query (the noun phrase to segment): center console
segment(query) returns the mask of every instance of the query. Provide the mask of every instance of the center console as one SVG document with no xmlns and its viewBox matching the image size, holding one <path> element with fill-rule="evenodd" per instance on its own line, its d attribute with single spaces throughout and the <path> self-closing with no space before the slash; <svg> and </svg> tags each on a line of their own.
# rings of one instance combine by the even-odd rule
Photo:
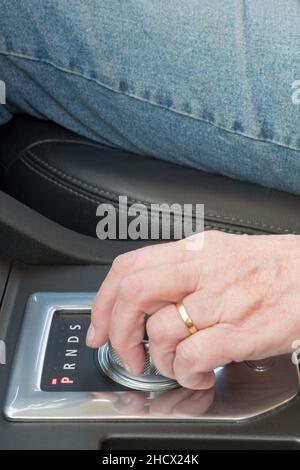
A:
<svg viewBox="0 0 300 470">
<path fill-rule="evenodd" d="M 4 412 L 7 419 L 15 421 L 96 420 L 131 420 L 144 422 L 148 420 L 239 421 L 259 416 L 287 403 L 297 395 L 299 388 L 299 368 L 293 364 L 289 355 L 257 361 L 230 364 L 216 370 L 216 384 L 213 390 L 204 391 L 191 407 L 186 406 L 186 412 L 175 406 L 178 402 L 187 401 L 193 397 L 193 391 L 185 390 L 175 381 L 162 376 L 153 364 L 149 355 L 147 338 L 144 340 L 145 362 L 144 372 L 139 376 L 130 376 L 111 345 L 107 343 L 98 350 L 92 350 L 85 345 L 85 338 L 90 319 L 91 304 L 96 293 L 73 293 L 46 292 L 32 294 L 27 302 L 24 321 L 16 354 L 12 366 L 12 373 Z M 174 407 L 164 409 L 161 405 L 168 401 L 174 402 Z"/>
<path fill-rule="evenodd" d="M 300 413 L 298 369 L 287 355 L 262 361 L 232 364 L 216 370 L 216 388 L 202 393 L 184 389 L 175 382 L 161 376 L 152 362 L 147 349 L 147 341 L 145 337 L 145 370 L 138 378 L 128 376 L 119 357 L 108 343 L 98 350 L 92 350 L 85 345 L 85 336 L 89 324 L 91 305 L 94 295 L 110 266 L 12 266 L 6 269 L 7 277 L 0 313 L 0 337 L 7 344 L 6 365 L 0 365 L 0 395 L 2 414 L 0 421 L 0 448 L 107 449 L 134 449 L 278 448 L 298 448 L 299 428 L 296 416 Z"/>
</svg>

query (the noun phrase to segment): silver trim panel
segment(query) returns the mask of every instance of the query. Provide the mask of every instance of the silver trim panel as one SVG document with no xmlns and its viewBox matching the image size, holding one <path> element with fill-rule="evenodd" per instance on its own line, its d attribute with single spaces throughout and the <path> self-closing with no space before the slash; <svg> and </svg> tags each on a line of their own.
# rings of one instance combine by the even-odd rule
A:
<svg viewBox="0 0 300 470">
<path fill-rule="evenodd" d="M 192 399 L 194 392 L 180 388 L 157 393 L 150 392 L 46 392 L 41 390 L 40 385 L 43 365 L 52 318 L 56 310 L 83 312 L 89 312 L 95 293 L 36 293 L 31 296 L 28 301 L 21 333 L 13 365 L 4 413 L 7 419 L 14 421 L 85 420 L 138 420 L 233 421 L 239 421 L 251 418 L 270 411 L 288 402 L 299 393 L 299 370 L 292 362 L 289 355 L 275 358 L 272 367 L 264 368 L 262 364 L 251 368 L 247 363 L 232 364 L 216 370 L 216 385 L 214 389 L 198 394 L 198 401 Z M 131 403 L 130 407 L 123 406 L 130 398 Z M 136 407 L 131 406 L 136 399 Z"/>
</svg>

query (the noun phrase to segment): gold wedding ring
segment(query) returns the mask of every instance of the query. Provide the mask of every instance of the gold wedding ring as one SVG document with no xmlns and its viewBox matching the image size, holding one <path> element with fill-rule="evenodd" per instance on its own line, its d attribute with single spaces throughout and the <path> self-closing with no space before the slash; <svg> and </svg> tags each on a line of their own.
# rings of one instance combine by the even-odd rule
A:
<svg viewBox="0 0 300 470">
<path fill-rule="evenodd" d="M 195 334 L 198 330 L 196 326 L 194 324 L 192 320 L 189 316 L 182 302 L 179 302 L 175 304 L 178 311 L 181 317 L 190 333 L 191 334 Z"/>
</svg>

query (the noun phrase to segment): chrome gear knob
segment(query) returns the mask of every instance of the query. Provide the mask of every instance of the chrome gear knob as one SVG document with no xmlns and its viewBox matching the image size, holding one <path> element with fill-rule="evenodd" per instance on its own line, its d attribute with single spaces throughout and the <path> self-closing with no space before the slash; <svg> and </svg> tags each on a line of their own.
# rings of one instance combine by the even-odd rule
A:
<svg viewBox="0 0 300 470">
<path fill-rule="evenodd" d="M 163 391 L 175 388 L 179 386 L 175 380 L 162 376 L 153 363 L 149 351 L 149 345 L 147 340 L 143 341 L 145 357 L 145 364 L 143 374 L 135 376 L 129 374 L 125 368 L 120 358 L 109 342 L 108 342 L 98 350 L 98 359 L 100 368 L 104 374 L 114 381 L 128 388 L 140 391 Z"/>
</svg>

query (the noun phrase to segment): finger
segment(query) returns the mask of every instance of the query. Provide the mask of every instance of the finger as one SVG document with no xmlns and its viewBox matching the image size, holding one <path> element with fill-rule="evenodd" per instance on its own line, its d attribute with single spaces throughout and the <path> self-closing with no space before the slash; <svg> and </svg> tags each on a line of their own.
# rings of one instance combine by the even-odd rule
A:
<svg viewBox="0 0 300 470">
<path fill-rule="evenodd" d="M 189 371 L 182 369 L 178 369 L 174 366 L 175 373 L 175 377 L 178 382 L 181 385 L 192 390 L 207 390 L 213 387 L 215 383 L 215 375 L 213 371 L 209 372 L 202 373 Z"/>
<path fill-rule="evenodd" d="M 149 346 L 152 359 L 158 370 L 164 375 L 171 378 L 175 378 L 173 367 L 176 349 L 179 343 L 190 336 L 190 332 L 182 318 L 175 304 L 171 304 L 155 312 L 147 321 L 147 332 L 149 339 Z M 195 326 L 200 330 L 210 327 L 218 321 L 218 317 L 213 310 L 214 306 L 211 300 L 205 301 L 205 294 L 200 290 L 187 295 L 182 301 L 182 303 Z"/>
<path fill-rule="evenodd" d="M 117 296 L 120 284 L 126 276 L 144 269 L 153 267 L 165 263 L 177 263 L 184 260 L 189 254 L 186 250 L 185 245 L 180 241 L 146 247 L 120 255 L 115 259 L 111 268 L 100 288 L 93 303 L 91 320 L 92 324 L 87 336 L 87 344 L 92 347 L 97 347 L 107 341 L 109 320 L 113 306 Z"/>
<path fill-rule="evenodd" d="M 114 306 L 109 327 L 109 336 L 112 344 L 122 360 L 127 366 L 129 371 L 134 374 L 140 373 L 143 368 L 144 359 L 142 349 L 142 341 L 144 337 L 145 330 L 144 317 L 145 313 L 151 314 L 160 307 L 161 302 L 176 302 L 197 288 L 198 284 L 198 275 L 196 269 L 189 263 L 164 265 L 139 272 L 125 278 L 120 287 L 119 294 Z"/>
<path fill-rule="evenodd" d="M 212 371 L 218 367 L 223 366 L 233 361 L 241 361 L 251 356 L 251 340 L 249 340 L 249 332 L 244 331 L 240 328 L 232 325 L 222 323 L 218 323 L 212 327 L 202 330 L 182 341 L 177 347 L 174 362 L 174 373 L 177 381 L 184 387 L 195 389 L 204 389 L 209 388 L 213 385 L 214 377 Z"/>
<path fill-rule="evenodd" d="M 236 325 L 239 319 L 249 317 L 248 312 L 253 312 L 260 308 L 261 302 L 247 293 L 240 292 L 238 296 L 236 290 L 232 285 L 223 294 L 215 295 L 211 287 L 207 287 L 206 282 L 206 277 L 201 270 L 201 277 L 206 286 L 200 290 L 185 297 L 182 302 L 189 316 L 198 330 L 203 330 L 217 324 L 223 322 L 226 326 L 226 318 L 236 319 Z M 162 374 L 175 379 L 175 373 L 173 368 L 176 348 L 179 343 L 190 335 L 176 308 L 172 305 L 155 313 L 148 321 L 147 325 L 147 329 L 150 342 L 150 349 L 153 361 Z M 241 343 L 244 350 L 247 345 L 250 357 L 251 350 L 249 342 L 254 344 L 252 333 L 243 336 L 245 337 Z M 239 352 L 234 336 L 231 343 L 235 345 L 236 352 L 240 355 L 243 351 Z M 263 344 L 268 344 L 266 338 Z M 234 328 L 234 321 L 231 328 Z M 245 324 L 244 327 L 242 331 L 246 329 Z M 226 327 L 229 328 L 229 322 Z"/>
</svg>

